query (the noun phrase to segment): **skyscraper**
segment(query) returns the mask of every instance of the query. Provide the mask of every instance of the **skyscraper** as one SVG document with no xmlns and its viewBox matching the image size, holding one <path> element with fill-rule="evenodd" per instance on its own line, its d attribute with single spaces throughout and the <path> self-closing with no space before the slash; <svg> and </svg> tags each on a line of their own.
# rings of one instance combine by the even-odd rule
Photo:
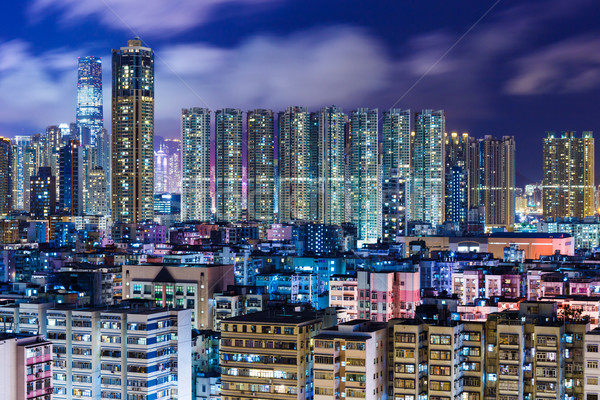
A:
<svg viewBox="0 0 600 400">
<path fill-rule="evenodd" d="M 412 137 L 412 176 L 410 220 L 415 221 L 424 221 L 436 226 L 442 223 L 445 215 L 444 206 L 445 172 L 444 143 L 445 121 L 444 111 L 423 110 L 415 115 L 415 133 Z"/>
<path fill-rule="evenodd" d="M 316 165 L 317 129 L 312 129 L 311 116 L 305 107 L 288 107 L 285 112 L 280 112 L 278 116 L 279 130 L 279 195 L 278 199 L 279 211 L 279 222 L 287 222 L 296 220 L 305 221 L 315 219 L 311 212 L 314 208 L 316 181 Z"/>
<path fill-rule="evenodd" d="M 101 135 L 103 127 L 103 106 L 102 83 L 102 62 L 100 57 L 89 56 L 78 58 L 78 65 L 77 102 L 76 122 L 79 135 L 79 139 L 82 145 L 96 145 L 98 136 Z"/>
<path fill-rule="evenodd" d="M 149 48 L 143 46 L 138 38 L 128 41 L 127 47 L 112 51 L 112 180 L 111 184 L 112 196 L 112 220 L 128 223 L 135 223 L 152 219 L 154 214 L 154 67 L 154 52 Z"/>
<path fill-rule="evenodd" d="M 248 162 L 247 171 L 248 186 L 247 195 L 248 219 L 270 223 L 274 222 L 275 210 L 275 193 L 274 138 L 274 116 L 272 110 L 256 109 L 247 113 L 247 158 Z"/>
<path fill-rule="evenodd" d="M 391 109 L 383 113 L 382 130 L 382 137 L 383 141 L 382 156 L 383 173 L 384 177 L 390 176 L 390 172 L 393 168 L 400 177 L 406 179 L 410 176 L 411 154 L 410 142 L 411 136 L 411 115 L 410 110 L 395 109 Z"/>
<path fill-rule="evenodd" d="M 350 166 L 351 188 L 351 216 L 350 221 L 357 227 L 357 239 L 370 242 L 376 242 L 379 236 L 380 230 L 379 224 L 380 220 L 379 199 L 380 190 L 379 185 L 379 175 L 378 160 L 379 156 L 378 147 L 378 109 L 359 108 L 351 113 L 350 124 Z"/>
<path fill-rule="evenodd" d="M 444 221 L 449 222 L 457 223 L 462 229 L 466 228 L 469 206 L 469 176 L 470 154 L 469 146 L 471 141 L 467 133 L 460 134 L 453 132 L 449 135 L 445 134 L 445 216 Z"/>
<path fill-rule="evenodd" d="M 591 216 L 595 214 L 594 197 L 594 169 L 595 165 L 594 154 L 594 139 L 591 131 L 583 132 L 582 137 L 577 139 L 575 132 L 568 131 L 558 135 L 554 132 L 548 132 L 543 145 L 543 218 L 557 218 L 576 217 L 582 219 L 587 216 Z"/>
<path fill-rule="evenodd" d="M 11 173 L 12 166 L 11 157 L 11 148 L 12 148 L 10 139 L 0 137 L 0 215 L 6 215 L 12 210 L 12 196 Z"/>
<path fill-rule="evenodd" d="M 203 108 L 182 109 L 182 176 L 181 217 L 182 221 L 209 221 L 212 216 L 212 210 L 211 185 L 210 181 L 211 175 L 211 135 L 210 131 L 211 121 L 210 110 Z"/>
<path fill-rule="evenodd" d="M 217 221 L 237 222 L 241 220 L 243 207 L 242 180 L 243 167 L 242 152 L 242 123 L 242 110 L 228 108 L 216 111 L 215 116 L 216 162 L 215 181 L 216 211 Z"/>
<path fill-rule="evenodd" d="M 346 222 L 345 207 L 346 190 L 345 186 L 346 156 L 346 125 L 348 120 L 341 108 L 333 106 L 321 109 L 318 119 L 318 156 L 319 172 L 318 185 L 319 219 L 322 223 L 339 225 Z"/>
<path fill-rule="evenodd" d="M 471 153 L 472 157 L 471 162 L 480 168 L 476 177 L 477 187 L 475 191 L 478 203 L 471 202 L 473 206 L 484 207 L 485 221 L 486 226 L 499 226 L 511 228 L 515 221 L 515 141 L 513 136 L 504 136 L 500 139 L 488 135 L 471 145 L 477 150 Z"/>
<path fill-rule="evenodd" d="M 60 212 L 72 216 L 82 215 L 83 205 L 82 179 L 83 175 L 82 160 L 81 150 L 79 141 L 75 140 L 71 140 L 61 148 L 60 152 L 59 199 L 59 208 Z"/>
</svg>

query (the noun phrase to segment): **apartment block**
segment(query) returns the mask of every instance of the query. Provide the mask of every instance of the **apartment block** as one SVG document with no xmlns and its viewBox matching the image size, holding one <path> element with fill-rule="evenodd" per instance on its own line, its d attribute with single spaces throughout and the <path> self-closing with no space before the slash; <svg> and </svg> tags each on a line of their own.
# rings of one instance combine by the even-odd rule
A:
<svg viewBox="0 0 600 400">
<path fill-rule="evenodd" d="M 420 303 L 420 278 L 418 269 L 414 270 L 410 269 L 405 271 L 383 272 L 376 272 L 358 271 L 358 289 L 359 293 L 358 312 L 359 318 L 371 319 L 373 321 L 385 322 L 393 318 L 412 318 L 417 307 Z"/>
<path fill-rule="evenodd" d="M 445 323 L 441 321 L 436 325 L 427 324 L 419 320 L 390 320 L 389 338 L 391 350 L 388 357 L 390 380 L 388 390 L 389 398 L 396 400 L 436 399 L 441 400 L 467 399 L 472 400 L 483 399 L 483 366 L 485 352 L 484 333 L 485 324 L 473 322 L 457 322 Z"/>
<path fill-rule="evenodd" d="M 343 398 L 354 398 L 387 399 L 387 346 L 388 342 L 387 333 L 387 323 L 373 322 L 366 320 L 353 320 L 322 331 L 314 340 L 314 372 L 315 400 L 323 400 Z"/>
<path fill-rule="evenodd" d="M 235 317 L 222 321 L 221 330 L 221 362 L 222 400 L 278 399 L 285 400 L 299 399 L 306 400 L 313 398 L 313 354 L 312 341 L 321 331 L 322 321 L 313 310 L 301 311 L 280 311 L 271 310 Z"/>
<path fill-rule="evenodd" d="M 48 339 L 53 343 L 53 399 L 95 399 L 104 398 L 140 400 L 162 398 L 167 398 L 191 400 L 192 383 L 191 346 L 191 310 L 169 310 L 131 306 L 133 307 L 86 309 L 54 308 L 48 311 Z"/>
<path fill-rule="evenodd" d="M 358 282 L 356 276 L 340 275 L 334 275 L 329 282 L 329 307 L 341 307 L 346 309 L 350 320 L 358 318 L 357 314 L 358 310 Z"/>
</svg>

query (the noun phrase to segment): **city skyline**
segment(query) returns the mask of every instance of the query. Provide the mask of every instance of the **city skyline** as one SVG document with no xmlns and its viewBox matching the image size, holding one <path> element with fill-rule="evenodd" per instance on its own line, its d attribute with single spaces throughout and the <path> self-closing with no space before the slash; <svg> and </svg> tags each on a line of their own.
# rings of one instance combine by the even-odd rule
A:
<svg viewBox="0 0 600 400">
<path fill-rule="evenodd" d="M 598 28 L 593 22 L 599 11 L 596 3 L 584 0 L 569 3 L 528 1 L 517 4 L 467 1 L 463 8 L 437 1 L 426 4 L 396 4 L 372 1 L 367 8 L 356 2 L 320 4 L 321 14 L 307 12 L 315 4 L 276 0 L 254 4 L 223 1 L 208 4 L 191 4 L 185 16 L 175 8 L 160 16 L 155 6 L 136 16 L 137 3 L 111 4 L 120 20 L 106 8 L 83 4 L 73 13 L 67 0 L 37 1 L 6 5 L 4 17 L 11 15 L 0 30 L 0 45 L 3 50 L 3 66 L 0 134 L 8 137 L 36 133 L 57 122 L 74 120 L 76 58 L 95 55 L 107 60 L 110 48 L 134 36 L 133 29 L 158 55 L 157 79 L 162 82 L 157 91 L 157 134 L 166 137 L 178 137 L 180 108 L 191 107 L 283 110 L 294 103 L 316 110 L 331 103 L 348 110 L 360 107 L 378 108 L 383 111 L 391 107 L 444 109 L 448 117 L 448 130 L 498 136 L 513 135 L 526 149 L 537 144 L 547 130 L 597 131 L 593 105 L 598 102 L 598 82 L 593 71 L 597 63 L 592 56 L 600 46 L 594 35 Z M 520 185 L 542 179 L 542 149 L 526 156 L 517 153 L 517 181 Z M 44 67 L 26 76 L 35 78 L 39 85 L 21 85 L 25 73 L 17 68 L 23 59 Z M 489 9 L 489 13 L 435 66 L 435 62 Z M 104 65 L 104 89 L 110 88 L 110 66 Z M 431 70 L 399 103 L 394 104 L 432 66 Z M 20 87 L 20 100 L 8 99 L 7 94 Z M 27 106 L 41 111 L 25 118 Z M 46 24 L 49 15 L 56 16 L 56 24 Z M 105 121 L 110 120 L 110 110 L 105 106 Z M 314 54 L 314 63 L 301 55 Z M 142 17 L 157 23 L 141 24 Z M 423 13 L 425 7 L 439 12 Z M 187 64 L 186 57 L 197 62 Z"/>
</svg>

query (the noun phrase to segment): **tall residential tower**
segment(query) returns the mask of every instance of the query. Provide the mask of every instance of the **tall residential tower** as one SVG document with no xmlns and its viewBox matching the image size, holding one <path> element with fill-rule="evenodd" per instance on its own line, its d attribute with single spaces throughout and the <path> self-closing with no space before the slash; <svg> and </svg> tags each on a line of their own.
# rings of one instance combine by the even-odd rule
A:
<svg viewBox="0 0 600 400">
<path fill-rule="evenodd" d="M 350 124 L 350 186 L 351 216 L 350 221 L 357 227 L 357 239 L 370 242 L 376 242 L 380 233 L 380 215 L 379 204 L 380 198 L 378 156 L 378 109 L 359 108 L 351 113 Z"/>
<path fill-rule="evenodd" d="M 445 121 L 444 111 L 423 110 L 415 115 L 415 134 L 412 138 L 412 175 L 411 200 L 409 217 L 413 221 L 424 221 L 429 222 L 434 226 L 440 225 L 444 219 L 445 213 L 444 208 L 445 170 L 444 143 Z"/>
<path fill-rule="evenodd" d="M 253 220 L 272 223 L 274 219 L 275 194 L 274 137 L 274 116 L 271 110 L 256 109 L 247 113 L 247 164 L 247 172 L 248 186 L 247 197 L 248 219 Z"/>
<path fill-rule="evenodd" d="M 582 219 L 587 216 L 593 216 L 595 212 L 594 199 L 594 140 L 592 132 L 586 130 L 580 139 L 576 137 L 574 132 L 562 132 L 559 136 L 554 132 L 548 132 L 543 145 L 543 218 L 557 218 L 576 217 Z"/>
<path fill-rule="evenodd" d="M 211 171 L 210 159 L 211 155 L 211 144 L 210 127 L 211 121 L 210 110 L 203 108 L 182 109 L 182 182 L 181 215 L 182 221 L 209 221 L 212 216 L 212 205 L 210 177 Z"/>
<path fill-rule="evenodd" d="M 288 107 L 285 112 L 280 112 L 278 116 L 279 131 L 279 222 L 287 222 L 297 220 L 302 220 L 306 221 L 316 219 L 314 214 L 316 185 L 317 141 L 316 129 L 312 129 L 312 122 L 310 113 L 303 107 Z"/>
<path fill-rule="evenodd" d="M 153 219 L 154 211 L 154 73 L 154 52 L 149 48 L 143 47 L 140 39 L 128 40 L 128 45 L 112 52 L 112 178 L 111 186 L 112 196 L 112 220 L 128 223 L 135 223 Z"/>
<path fill-rule="evenodd" d="M 216 213 L 217 221 L 238 222 L 242 219 L 243 204 L 242 179 L 243 170 L 242 162 L 242 141 L 243 137 L 242 126 L 242 110 L 227 108 L 216 111 L 215 116 L 216 164 L 215 179 Z"/>
<path fill-rule="evenodd" d="M 345 183 L 346 157 L 346 125 L 348 121 L 347 117 L 340 108 L 332 106 L 321 109 L 318 121 L 318 149 L 319 155 L 318 159 L 319 171 L 318 188 L 319 220 L 326 224 L 340 225 L 346 221 L 345 203 L 346 193 Z"/>
</svg>

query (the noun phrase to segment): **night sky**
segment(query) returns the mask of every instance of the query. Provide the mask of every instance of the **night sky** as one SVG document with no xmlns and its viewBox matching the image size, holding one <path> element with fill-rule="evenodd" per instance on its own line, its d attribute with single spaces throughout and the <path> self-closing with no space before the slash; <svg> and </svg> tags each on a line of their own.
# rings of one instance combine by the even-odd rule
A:
<svg viewBox="0 0 600 400">
<path fill-rule="evenodd" d="M 0 135 L 10 137 L 44 131 L 46 125 L 75 121 L 77 56 L 96 55 L 104 59 L 105 126 L 110 127 L 110 49 L 121 47 L 136 34 L 156 52 L 156 136 L 178 137 L 180 108 L 198 106 L 215 109 L 224 107 L 282 109 L 289 105 L 302 105 L 314 110 L 333 103 L 349 111 L 356 107 L 377 107 L 382 111 L 393 106 L 415 110 L 426 108 L 446 110 L 447 131 L 466 131 L 477 137 L 485 135 L 515 135 L 517 142 L 517 183 L 521 185 L 541 178 L 542 138 L 546 130 L 592 130 L 600 138 L 600 1 L 594 0 L 501 1 L 465 0 L 454 2 L 443 0 L 297 0 L 23 0 L 3 2 L 0 15 Z M 596 174 L 600 182 L 600 157 Z"/>
</svg>

